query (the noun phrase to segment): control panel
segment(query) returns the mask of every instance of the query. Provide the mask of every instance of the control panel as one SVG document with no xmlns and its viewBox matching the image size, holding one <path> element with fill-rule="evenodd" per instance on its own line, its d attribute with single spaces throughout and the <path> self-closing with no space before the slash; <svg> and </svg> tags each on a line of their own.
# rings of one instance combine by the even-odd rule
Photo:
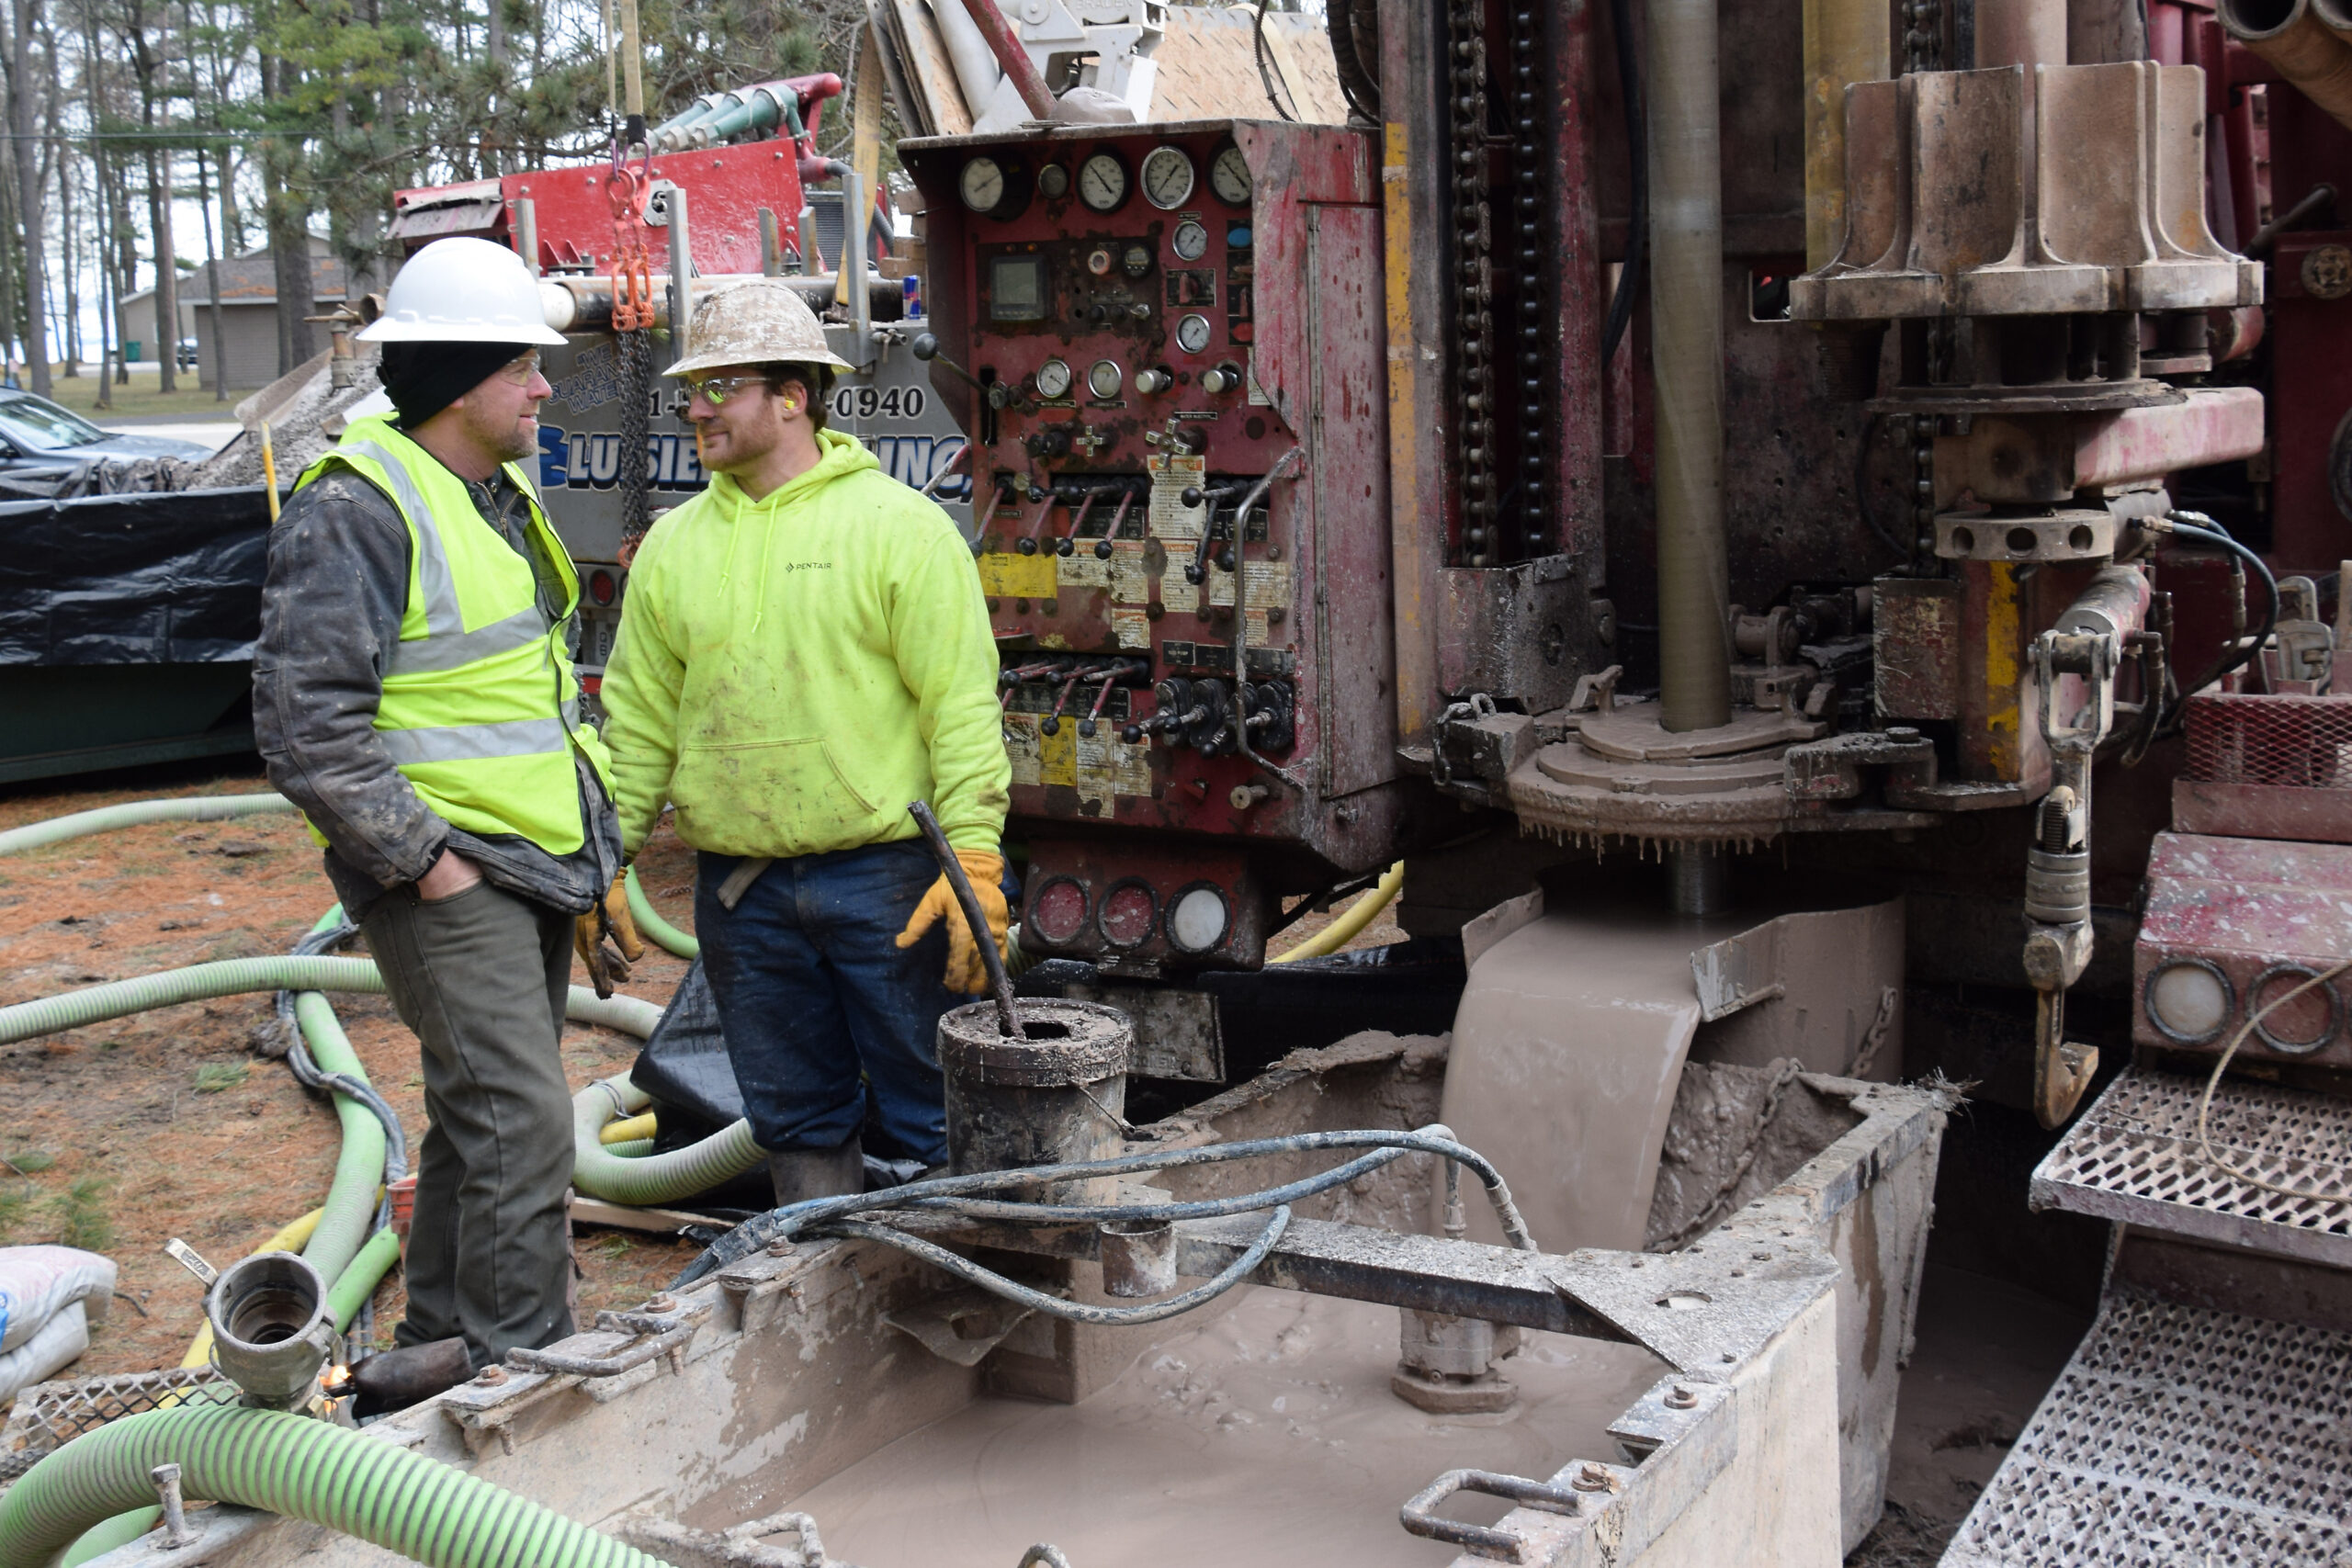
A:
<svg viewBox="0 0 2352 1568">
<path fill-rule="evenodd" d="M 1276 901 L 1387 861 L 1402 818 L 1395 746 L 1381 226 L 1375 152 L 1364 134 L 1329 127 L 1222 121 L 1136 127 L 1074 126 L 1015 137 L 934 139 L 901 143 L 901 159 L 923 188 L 931 270 L 933 387 L 960 405 L 971 446 L 977 558 L 998 643 L 1016 829 L 1031 848 L 1024 940 L 1133 972 L 1259 962 Z"/>
</svg>

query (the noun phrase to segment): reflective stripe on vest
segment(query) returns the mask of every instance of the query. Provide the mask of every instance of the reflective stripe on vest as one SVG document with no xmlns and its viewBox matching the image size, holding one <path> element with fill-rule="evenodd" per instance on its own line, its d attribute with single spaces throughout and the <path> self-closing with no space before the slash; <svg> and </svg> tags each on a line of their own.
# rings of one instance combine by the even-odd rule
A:
<svg viewBox="0 0 2352 1568">
<path fill-rule="evenodd" d="M 375 460 L 393 491 L 395 501 L 413 525 L 418 543 L 417 570 L 427 638 L 397 643 L 390 658 L 388 674 L 445 671 L 530 644 L 547 636 L 552 624 L 538 605 L 469 632 L 465 629 L 447 551 L 431 509 L 397 456 L 378 443 L 355 439 L 338 449 Z"/>
<path fill-rule="evenodd" d="M 579 850 L 586 833 L 577 761 L 584 759 L 609 793 L 609 763 L 599 737 L 581 720 L 578 688 L 562 632 L 577 590 L 568 559 L 518 467 L 504 469 L 529 504 L 523 549 L 479 513 L 473 490 L 384 420 L 355 420 L 339 445 L 305 472 L 305 486 L 340 464 L 376 487 L 401 514 L 411 544 L 400 639 L 390 648 L 372 733 L 425 806 L 457 828 L 479 835 L 519 835 L 559 857 Z M 560 604 L 550 607 L 541 569 L 550 569 L 561 589 Z"/>
<path fill-rule="evenodd" d="M 561 718 L 532 719 L 469 726 L 456 726 L 413 729 L 386 729 L 376 732 L 395 765 L 478 761 L 494 758 L 538 755 L 564 749 L 569 728 L 579 723 L 579 704 L 569 701 L 562 705 Z"/>
</svg>

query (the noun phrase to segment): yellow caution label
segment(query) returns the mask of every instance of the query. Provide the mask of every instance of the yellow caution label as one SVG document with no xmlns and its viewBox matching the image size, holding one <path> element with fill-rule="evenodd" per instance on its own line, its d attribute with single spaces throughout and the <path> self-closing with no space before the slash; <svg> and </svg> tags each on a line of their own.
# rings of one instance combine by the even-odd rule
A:
<svg viewBox="0 0 2352 1568">
<path fill-rule="evenodd" d="M 1077 727 L 1074 719 L 1065 715 L 1055 734 L 1038 736 L 1039 782 L 1044 784 L 1075 785 L 1077 778 Z"/>
<path fill-rule="evenodd" d="M 1057 582 L 1057 558 L 1046 554 L 1031 555 L 1005 552 L 986 552 L 977 558 L 983 591 L 990 595 L 1037 598 L 1056 598 Z"/>
</svg>

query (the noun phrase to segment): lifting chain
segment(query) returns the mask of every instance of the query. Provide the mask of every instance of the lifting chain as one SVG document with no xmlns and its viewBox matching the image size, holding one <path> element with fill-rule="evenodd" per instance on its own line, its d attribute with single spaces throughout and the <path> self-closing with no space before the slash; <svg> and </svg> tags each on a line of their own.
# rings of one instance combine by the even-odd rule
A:
<svg viewBox="0 0 2352 1568">
<path fill-rule="evenodd" d="M 1462 548 L 1464 563 L 1477 568 L 1494 559 L 1497 502 L 1494 457 L 1494 339 L 1491 312 L 1491 220 L 1488 202 L 1487 109 L 1484 0 L 1451 0 L 1447 14 L 1448 51 L 1451 62 L 1450 125 L 1453 164 L 1451 206 L 1454 229 L 1458 359 L 1456 419 L 1462 481 Z"/>
<path fill-rule="evenodd" d="M 1905 28 L 1903 39 L 1903 71 L 1909 73 L 1941 70 L 1943 58 L 1943 20 L 1941 0 L 1907 0 L 1902 10 Z"/>
<path fill-rule="evenodd" d="M 616 483 L 622 504 L 622 527 L 616 559 L 626 570 L 650 525 L 650 403 L 653 394 L 651 328 L 655 321 L 650 259 L 644 241 L 643 213 L 650 190 L 650 152 L 631 169 L 616 139 L 605 188 L 613 219 L 614 250 L 611 266 L 612 321 L 621 369 L 622 397 L 619 462 Z"/>
<path fill-rule="evenodd" d="M 1522 471 L 1517 490 L 1522 527 L 1521 559 L 1546 553 L 1546 434 L 1548 429 L 1544 345 L 1555 335 L 1546 328 L 1548 267 L 1544 240 L 1543 173 L 1548 163 L 1541 154 L 1537 63 L 1544 54 L 1542 10 L 1531 0 L 1504 0 L 1510 7 L 1511 96 L 1510 107 L 1520 332 L 1520 382 L 1523 403 L 1519 433 Z"/>
<path fill-rule="evenodd" d="M 1459 433 L 1463 563 L 1476 568 L 1543 553 L 1547 534 L 1547 311 L 1549 261 L 1545 241 L 1541 65 L 1545 57 L 1544 12 L 1531 0 L 1501 0 L 1508 26 L 1506 66 L 1492 78 L 1502 103 L 1490 102 L 1486 0 L 1452 0 L 1447 16 L 1452 73 L 1450 105 L 1459 366 L 1455 425 Z M 1498 270 L 1516 299 L 1518 321 L 1498 331 L 1494 304 Z M 1492 175 L 1493 153 L 1504 150 L 1505 185 L 1498 193 Z M 1502 446 L 1508 434 L 1520 472 L 1508 471 Z M 1498 207 L 1510 243 L 1497 252 Z M 1510 426 L 1498 419 L 1511 393 Z"/>
<path fill-rule="evenodd" d="M 1923 574 L 1929 573 L 1936 559 L 1936 485 L 1933 464 L 1936 416 L 1921 413 L 1910 416 L 1913 475 L 1914 548 L 1913 558 L 1914 570 Z"/>
</svg>

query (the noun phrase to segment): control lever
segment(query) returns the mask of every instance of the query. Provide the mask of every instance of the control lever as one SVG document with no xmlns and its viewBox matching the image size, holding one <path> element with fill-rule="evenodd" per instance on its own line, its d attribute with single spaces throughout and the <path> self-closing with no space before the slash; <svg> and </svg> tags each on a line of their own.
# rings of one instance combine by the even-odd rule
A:
<svg viewBox="0 0 2352 1568">
<path fill-rule="evenodd" d="M 940 353 L 940 345 L 934 333 L 923 333 L 915 335 L 910 343 L 910 351 L 918 361 L 927 363 L 935 361 L 980 394 L 990 409 L 1001 411 L 1011 405 L 1023 412 L 1034 412 L 1035 405 L 1006 384 L 983 382 L 960 365 Z"/>
<path fill-rule="evenodd" d="M 1202 374 L 1201 382 L 1202 389 L 1210 395 L 1219 395 L 1238 389 L 1242 385 L 1244 378 L 1242 370 L 1237 365 L 1227 362 Z"/>
<path fill-rule="evenodd" d="M 1207 504 L 1207 513 L 1203 522 L 1202 532 L 1193 561 L 1185 567 L 1184 575 L 1188 583 L 1198 584 L 1204 581 L 1216 521 L 1217 502 L 1240 491 L 1243 487 L 1236 482 L 1211 487 L 1187 486 L 1180 493 L 1180 502 L 1189 510 Z"/>
<path fill-rule="evenodd" d="M 1057 734 L 1060 725 L 1060 717 L 1072 693 L 1084 676 L 1083 670 L 1074 670 L 1063 684 L 1053 709 L 1040 724 L 1040 733 L 1049 736 Z"/>
</svg>

